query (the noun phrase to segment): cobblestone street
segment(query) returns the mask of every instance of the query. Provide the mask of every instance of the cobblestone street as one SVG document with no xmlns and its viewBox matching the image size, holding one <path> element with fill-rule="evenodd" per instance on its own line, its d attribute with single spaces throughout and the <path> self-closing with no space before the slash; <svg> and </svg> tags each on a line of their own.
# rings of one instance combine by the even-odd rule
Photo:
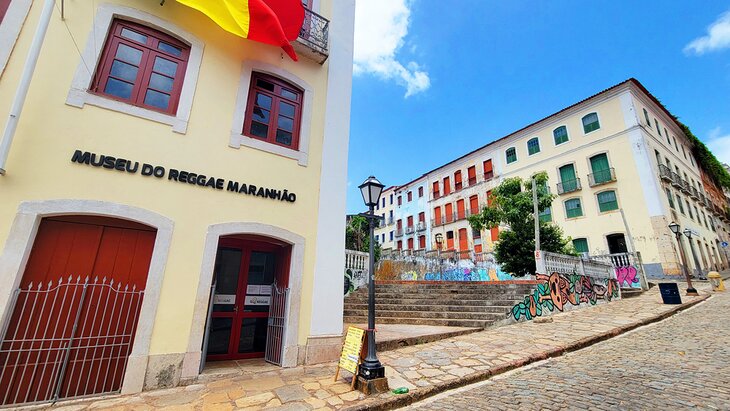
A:
<svg viewBox="0 0 730 411">
<path fill-rule="evenodd" d="M 666 320 L 593 346 L 523 369 L 497 377 L 485 382 L 443 394 L 411 407 L 420 410 L 497 410 L 615 409 L 638 410 L 661 409 L 711 409 L 730 410 L 730 310 L 730 294 L 717 294 L 710 299 L 687 311 L 678 314 Z"/>
</svg>

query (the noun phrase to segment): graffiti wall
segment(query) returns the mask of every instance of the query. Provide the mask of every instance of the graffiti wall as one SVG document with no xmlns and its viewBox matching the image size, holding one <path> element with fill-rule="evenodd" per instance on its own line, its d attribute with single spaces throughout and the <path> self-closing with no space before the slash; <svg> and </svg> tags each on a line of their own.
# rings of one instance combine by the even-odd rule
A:
<svg viewBox="0 0 730 411">
<path fill-rule="evenodd" d="M 516 322 L 522 319 L 529 320 L 538 317 L 549 315 L 555 311 L 562 312 L 567 309 L 582 305 L 594 305 L 601 301 L 608 302 L 619 297 L 619 286 L 617 280 L 611 279 L 600 279 L 574 274 L 562 274 L 555 272 L 549 275 L 536 274 L 536 279 L 541 282 L 536 287 L 532 294 L 525 296 L 524 300 L 514 305 L 510 315 Z"/>
<path fill-rule="evenodd" d="M 615 268 L 617 280 L 619 287 L 641 288 L 640 281 L 636 267 L 629 265 L 630 266 L 617 267 Z"/>
<path fill-rule="evenodd" d="M 381 280 L 433 281 L 502 281 L 514 279 L 511 275 L 502 271 L 500 266 L 496 262 L 492 254 L 485 254 L 477 261 L 466 259 L 416 257 L 394 260 L 385 259 L 380 261 L 376 269 L 376 279 Z"/>
</svg>

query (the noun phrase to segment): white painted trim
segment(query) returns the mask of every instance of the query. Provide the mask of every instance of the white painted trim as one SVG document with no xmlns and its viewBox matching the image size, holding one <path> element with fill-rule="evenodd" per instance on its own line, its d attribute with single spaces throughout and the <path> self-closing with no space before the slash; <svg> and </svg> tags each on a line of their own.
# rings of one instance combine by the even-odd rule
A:
<svg viewBox="0 0 730 411">
<path fill-rule="evenodd" d="M 202 358 L 201 348 L 204 335 L 208 311 L 210 286 L 211 287 L 215 262 L 220 236 L 239 234 L 244 235 L 249 234 L 260 235 L 284 241 L 292 246 L 289 271 L 289 280 L 290 296 L 286 310 L 290 314 L 286 320 L 282 359 L 282 367 L 293 367 L 297 365 L 298 353 L 298 336 L 304 257 L 305 240 L 302 236 L 279 227 L 259 223 L 245 222 L 232 222 L 211 225 L 208 229 L 205 240 L 197 293 L 194 308 L 187 350 L 183 363 L 181 379 L 189 378 L 197 376 Z"/>
<path fill-rule="evenodd" d="M 0 284 L 4 285 L 0 290 L 0 319 L 5 319 L 5 314 L 12 310 L 10 303 L 11 292 L 19 286 L 42 218 L 59 215 L 91 215 L 115 217 L 137 222 L 156 228 L 157 232 L 141 309 L 135 337 L 129 361 L 141 366 L 127 367 L 122 387 L 123 394 L 142 391 L 146 367 L 146 360 L 149 355 L 152 333 L 174 225 L 173 221 L 159 214 L 139 208 L 116 203 L 89 200 L 61 199 L 42 201 L 24 202 L 20 204 L 0 258 Z"/>
<path fill-rule="evenodd" d="M 242 65 L 241 73 L 232 124 L 229 146 L 237 149 L 244 146 L 297 160 L 298 164 L 302 166 L 307 166 L 312 123 L 314 90 L 310 84 L 292 73 L 278 66 L 255 60 L 245 60 Z M 295 150 L 266 142 L 242 134 L 247 106 L 252 76 L 254 72 L 265 73 L 282 79 L 295 85 L 304 90 L 299 135 L 299 149 Z"/>
<path fill-rule="evenodd" d="M 321 169 L 319 187 L 315 264 L 313 273 L 312 304 L 310 331 L 310 337 L 342 334 L 343 320 L 343 294 L 345 251 L 345 240 L 342 234 L 345 229 L 345 219 L 341 217 L 346 214 L 347 170 L 350 122 L 350 113 L 352 90 L 352 70 L 354 35 L 355 0 L 338 0 L 330 2 L 332 8 L 331 15 L 327 87 Z"/>
<path fill-rule="evenodd" d="M 600 115 L 597 111 L 593 110 L 595 111 L 590 111 L 580 116 L 580 122 L 583 132 L 584 136 L 600 131 L 602 127 L 602 125 Z M 595 130 L 591 131 L 587 133 L 585 131 L 585 126 L 583 123 L 583 119 L 590 114 L 596 114 L 597 118 L 598 118 L 599 128 Z"/>
<path fill-rule="evenodd" d="M 551 133 L 553 142 L 555 147 L 565 144 L 569 143 L 571 140 L 569 129 L 567 124 L 561 124 L 555 127 L 554 127 Z M 555 131 L 563 126 L 566 130 L 566 134 L 568 138 L 566 141 L 556 144 L 555 143 Z"/>
<path fill-rule="evenodd" d="M 32 0 L 12 0 L 0 25 L 0 77 L 5 69 L 21 31 L 32 4 Z"/>
<path fill-rule="evenodd" d="M 74 75 L 66 101 L 68 105 L 81 108 L 86 104 L 92 105 L 142 118 L 171 126 L 173 131 L 182 134 L 186 133 L 203 55 L 204 43 L 190 33 L 173 24 L 154 15 L 132 8 L 109 4 L 102 4 L 98 6 L 92 30 L 88 37 L 86 45 Z M 108 32 L 112 22 L 117 17 L 140 23 L 167 33 L 190 45 L 190 51 L 176 115 L 170 115 L 92 94 L 88 90 L 105 44 Z"/>
<path fill-rule="evenodd" d="M 530 138 L 525 143 L 528 156 L 529 157 L 536 155 L 541 153 L 541 148 L 540 140 L 539 136 L 535 136 Z M 538 143 L 538 150 L 536 153 L 530 154 L 529 149 L 529 142 L 533 140 L 534 139 L 536 139 Z"/>
</svg>

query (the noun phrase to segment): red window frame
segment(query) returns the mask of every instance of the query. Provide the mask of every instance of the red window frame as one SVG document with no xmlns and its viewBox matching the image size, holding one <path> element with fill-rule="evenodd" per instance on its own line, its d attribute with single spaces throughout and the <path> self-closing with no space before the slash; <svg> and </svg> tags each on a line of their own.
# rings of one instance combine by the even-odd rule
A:
<svg viewBox="0 0 730 411">
<path fill-rule="evenodd" d="M 413 227 L 413 216 L 408 216 L 407 219 L 407 227 Z"/>
<path fill-rule="evenodd" d="M 424 186 L 422 186 L 418 188 L 418 196 L 419 198 L 423 197 L 424 192 L 423 187 Z"/>
<path fill-rule="evenodd" d="M 476 170 L 475 166 L 470 166 L 467 171 L 468 181 L 468 185 L 471 186 L 475 184 L 476 184 Z"/>
<path fill-rule="evenodd" d="M 426 237 L 423 235 L 422 235 L 418 237 L 419 249 L 425 249 L 426 247 Z"/>
<path fill-rule="evenodd" d="M 460 170 L 454 173 L 454 186 L 455 191 L 457 191 L 461 190 L 463 185 L 462 174 Z"/>
<path fill-rule="evenodd" d="M 450 183 L 450 177 L 446 177 L 443 179 L 444 191 L 444 195 L 446 195 L 450 194 L 451 190 Z"/>
<path fill-rule="evenodd" d="M 402 250 L 402 240 L 398 240 L 397 243 L 397 248 L 398 250 Z"/>
<path fill-rule="evenodd" d="M 271 144 L 295 150 L 299 149 L 300 132 L 304 93 L 302 89 L 295 85 L 270 75 L 254 72 L 251 79 L 243 130 L 242 134 L 255 139 L 265 141 Z M 280 117 L 292 120 L 291 144 L 287 144 L 277 141 L 278 121 Z M 268 123 L 254 119 L 254 110 L 268 110 L 258 105 L 256 97 L 258 93 L 271 99 L 270 105 L 268 109 L 269 113 Z M 254 123 L 267 126 L 266 137 L 252 133 L 252 127 Z M 294 106 L 294 113 L 292 117 L 281 113 L 280 102 Z M 268 83 L 273 86 L 273 90 L 268 89 L 258 82 Z M 292 94 L 293 98 L 285 96 L 285 92 Z M 280 130 L 287 132 L 284 128 Z"/>
<path fill-rule="evenodd" d="M 0 21 L 1 23 L 10 5 L 11 1 L 12 0 L 0 0 Z"/>
<path fill-rule="evenodd" d="M 402 197 L 400 194 L 397 198 L 397 205 L 400 206 L 402 205 Z"/>
<path fill-rule="evenodd" d="M 425 212 L 420 212 L 418 215 L 418 221 L 422 223 L 426 222 L 425 221 Z"/>
<path fill-rule="evenodd" d="M 413 192 L 409 191 L 407 193 L 407 200 L 408 202 L 412 201 L 412 193 Z"/>
<path fill-rule="evenodd" d="M 408 238 L 407 241 L 407 249 L 410 250 L 414 249 L 414 239 L 412 238 Z"/>
<path fill-rule="evenodd" d="M 439 182 L 437 181 L 433 183 L 433 189 L 432 187 L 433 195 L 434 199 L 438 199 L 440 196 L 440 191 Z"/>
<path fill-rule="evenodd" d="M 484 160 L 483 165 L 484 177 L 485 181 L 491 180 L 493 177 L 493 168 L 492 161 L 493 160 L 489 159 L 485 161 Z"/>
<path fill-rule="evenodd" d="M 140 107 L 168 114 L 176 115 L 190 53 L 190 46 L 171 36 L 143 25 L 123 20 L 117 19 L 112 22 L 106 42 L 90 88 L 92 93 Z M 104 91 L 110 79 L 123 83 L 132 84 L 132 89 L 128 98 L 123 97 Z M 149 90 L 169 96 L 167 109 L 146 103 L 145 99 Z M 136 50 L 142 53 L 138 65 L 116 54 L 122 45 Z M 137 71 L 134 81 L 128 78 L 124 78 L 122 74 L 113 74 L 112 69 L 115 61 L 121 62 L 120 67 L 125 66 L 136 67 Z M 173 62 L 177 64 L 174 75 L 155 70 L 156 62 L 158 58 Z M 167 90 L 151 85 L 153 73 L 159 78 L 172 79 L 171 89 Z M 130 38 L 121 34 L 124 29 L 146 37 L 145 43 Z M 166 50 L 160 48 L 160 42 L 180 49 L 180 55 L 176 55 Z"/>
</svg>

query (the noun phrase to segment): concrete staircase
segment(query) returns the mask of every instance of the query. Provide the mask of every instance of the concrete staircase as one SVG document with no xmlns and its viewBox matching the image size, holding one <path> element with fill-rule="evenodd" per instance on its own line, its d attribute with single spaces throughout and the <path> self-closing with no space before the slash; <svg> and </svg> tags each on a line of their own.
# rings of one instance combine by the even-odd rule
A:
<svg viewBox="0 0 730 411">
<path fill-rule="evenodd" d="M 486 328 L 497 322 L 508 318 L 511 308 L 534 290 L 535 284 L 471 283 L 465 282 L 422 283 L 376 283 L 376 322 L 382 324 L 410 324 Z M 362 287 L 345 299 L 344 312 L 344 322 L 350 324 L 367 323 L 367 287 Z"/>
</svg>

